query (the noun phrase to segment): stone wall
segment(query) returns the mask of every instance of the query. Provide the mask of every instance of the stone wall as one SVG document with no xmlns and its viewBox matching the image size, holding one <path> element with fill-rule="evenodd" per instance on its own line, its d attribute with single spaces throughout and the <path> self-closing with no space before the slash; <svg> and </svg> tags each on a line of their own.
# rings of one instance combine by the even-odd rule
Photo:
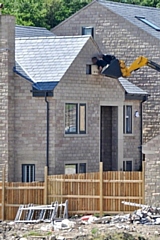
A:
<svg viewBox="0 0 160 240">
<path fill-rule="evenodd" d="M 124 134 L 124 158 L 126 161 L 128 160 L 133 162 L 133 170 L 140 170 L 142 166 L 141 165 L 141 160 L 140 162 L 141 156 L 141 116 L 142 118 L 141 113 L 140 104 L 138 100 L 136 101 L 131 100 L 127 100 L 126 102 L 125 100 L 125 105 L 131 105 L 132 107 L 132 112 L 133 116 L 132 123 L 133 133 L 131 134 Z M 139 113 L 139 117 L 135 117 L 135 112 L 138 111 Z"/>
<path fill-rule="evenodd" d="M 46 139 L 47 131 L 46 133 L 47 123 L 47 118 L 46 114 L 47 110 L 47 106 L 44 97 L 33 97 L 31 92 L 32 86 L 30 82 L 24 79 L 17 75 L 15 75 L 15 137 L 15 176 L 14 181 L 22 181 L 22 164 L 35 164 L 36 181 L 44 181 L 44 168 L 46 164 Z M 48 97 L 49 105 L 49 142 L 50 140 L 49 148 L 49 174 L 54 174 L 55 172 L 55 117 L 56 116 L 55 109 L 55 101 L 52 97 Z"/>
<path fill-rule="evenodd" d="M 159 135 L 153 139 L 143 146 L 143 152 L 145 155 L 145 203 L 150 205 L 157 206 L 159 207 L 160 201 L 160 135 Z"/>
<path fill-rule="evenodd" d="M 138 56 L 142 55 L 147 57 L 158 63 L 160 60 L 160 41 L 134 25 L 122 17 L 109 10 L 97 2 L 94 2 L 86 7 L 63 22 L 53 29 L 53 32 L 57 35 L 82 35 L 82 26 L 90 26 L 94 27 L 94 38 L 103 53 L 114 54 L 117 58 L 122 59 L 126 61 L 127 65 L 131 64 Z M 151 95 L 148 101 L 144 103 L 143 120 L 143 141 L 146 142 L 148 141 L 158 134 L 160 129 L 159 120 L 160 90 L 159 80 L 160 78 L 160 73 L 148 67 L 144 67 L 133 73 L 129 80 L 146 91 Z"/>
<path fill-rule="evenodd" d="M 13 179 L 14 173 L 14 91 L 13 68 L 14 64 L 15 44 L 15 28 L 14 17 L 5 15 L 0 15 L 0 86 L 0 114 L 1 118 L 0 125 L 0 160 L 1 170 L 5 164 L 7 172 L 10 171 L 10 174 L 7 174 L 7 180 Z"/>
</svg>

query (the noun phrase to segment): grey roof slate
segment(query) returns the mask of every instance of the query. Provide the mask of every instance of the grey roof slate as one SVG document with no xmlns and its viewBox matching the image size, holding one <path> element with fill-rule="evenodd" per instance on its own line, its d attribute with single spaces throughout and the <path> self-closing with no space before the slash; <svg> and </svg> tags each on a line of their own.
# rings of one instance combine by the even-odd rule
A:
<svg viewBox="0 0 160 240">
<path fill-rule="evenodd" d="M 153 36 L 159 39 L 160 39 L 160 32 L 154 29 L 134 17 L 136 16 L 143 17 L 147 20 L 154 24 L 160 28 L 160 10 L 159 8 L 149 7 L 131 4 L 121 3 L 104 0 L 96 0 L 97 2 L 110 10 L 126 19 L 138 27 L 142 29 Z"/>
<path fill-rule="evenodd" d="M 54 34 L 50 31 L 45 28 L 38 27 L 26 26 L 22 26 L 16 25 L 15 30 L 15 36 L 16 38 L 25 37 L 35 37 L 50 36 L 54 36 Z"/>
<path fill-rule="evenodd" d="M 88 40 L 89 40 L 90 36 L 83 35 L 85 36 L 62 36 L 40 37 L 16 38 L 15 45 L 16 45 L 15 54 L 16 64 L 14 70 L 15 72 L 31 82 L 33 87 L 38 90 L 53 90 L 56 86 L 65 73 L 79 53 Z M 127 80 L 128 79 L 120 78 L 118 80 L 124 89 L 127 94 L 149 95 L 147 93 Z"/>
<path fill-rule="evenodd" d="M 16 39 L 16 44 L 15 57 L 16 61 L 15 72 L 34 83 L 43 82 L 59 82 L 65 73 L 90 37 L 86 36 L 65 37 L 57 36 L 58 37 L 52 36 L 54 37 L 22 38 Z"/>
<path fill-rule="evenodd" d="M 126 79 L 122 77 L 121 76 L 118 80 L 119 82 L 122 86 L 127 94 L 131 94 L 131 95 L 133 94 L 136 95 L 134 94 L 139 95 L 149 95 L 148 93 L 135 85 L 130 82 Z"/>
</svg>

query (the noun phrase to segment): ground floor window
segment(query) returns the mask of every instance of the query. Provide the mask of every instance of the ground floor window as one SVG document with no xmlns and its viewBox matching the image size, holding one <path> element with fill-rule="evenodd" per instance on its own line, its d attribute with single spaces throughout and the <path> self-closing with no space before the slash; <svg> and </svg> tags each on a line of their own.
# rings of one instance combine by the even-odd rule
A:
<svg viewBox="0 0 160 240">
<path fill-rule="evenodd" d="M 82 173 L 86 173 L 86 163 L 72 163 L 74 164 L 70 163 L 72 164 L 65 164 L 65 174 L 71 174 Z"/>
<path fill-rule="evenodd" d="M 127 161 L 123 161 L 123 171 L 132 171 L 133 166 L 132 165 L 132 160 L 125 160 Z"/>
<path fill-rule="evenodd" d="M 31 182 L 35 181 L 35 164 L 22 164 L 22 182 Z"/>
</svg>

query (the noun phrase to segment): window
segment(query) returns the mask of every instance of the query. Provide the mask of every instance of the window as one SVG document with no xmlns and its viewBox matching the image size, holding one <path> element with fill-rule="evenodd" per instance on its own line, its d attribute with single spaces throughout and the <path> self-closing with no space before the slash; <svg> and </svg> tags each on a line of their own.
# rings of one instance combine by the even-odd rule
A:
<svg viewBox="0 0 160 240">
<path fill-rule="evenodd" d="M 91 74 L 91 65 L 87 64 L 89 65 L 86 65 L 86 74 Z"/>
<path fill-rule="evenodd" d="M 33 164 L 22 164 L 22 182 L 31 182 L 35 181 L 35 165 Z"/>
<path fill-rule="evenodd" d="M 86 163 L 77 163 L 75 164 L 65 164 L 65 174 L 71 174 L 82 173 L 86 173 Z"/>
<path fill-rule="evenodd" d="M 82 35 L 92 35 L 90 36 L 94 37 L 94 28 L 92 27 L 82 27 Z"/>
<path fill-rule="evenodd" d="M 153 23 L 149 21 L 144 17 L 140 17 L 136 16 L 134 17 L 136 18 L 144 23 L 157 31 L 160 31 L 160 27 L 159 27 Z"/>
<path fill-rule="evenodd" d="M 65 106 L 65 134 L 85 134 L 86 132 L 86 104 L 70 103 L 66 103 Z"/>
<path fill-rule="evenodd" d="M 123 133 L 126 134 L 131 134 L 132 132 L 132 106 L 129 105 L 125 105 L 123 108 Z"/>
<path fill-rule="evenodd" d="M 132 171 L 132 161 L 131 160 L 129 161 L 123 161 L 123 171 Z"/>
</svg>

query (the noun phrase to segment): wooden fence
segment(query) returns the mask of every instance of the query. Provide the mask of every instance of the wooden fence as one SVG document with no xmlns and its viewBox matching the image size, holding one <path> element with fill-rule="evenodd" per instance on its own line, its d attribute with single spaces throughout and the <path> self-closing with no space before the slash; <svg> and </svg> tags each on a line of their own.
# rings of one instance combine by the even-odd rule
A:
<svg viewBox="0 0 160 240">
<path fill-rule="evenodd" d="M 86 214 L 97 213 L 101 215 L 104 213 L 109 213 L 107 214 L 122 212 L 129 212 L 134 210 L 135 208 L 131 206 L 127 206 L 120 203 L 123 201 L 127 201 L 144 204 L 144 163 L 142 172 L 124 172 L 120 171 L 110 172 L 102 172 L 103 165 L 100 162 L 100 171 L 95 173 L 77 174 L 57 175 L 47 176 L 47 168 L 45 167 L 45 182 L 23 183 L 16 182 L 10 183 L 4 181 L 5 177 L 3 171 L 3 180 L 0 184 L 0 214 L 2 220 L 6 219 L 10 220 L 14 220 L 19 205 L 31 203 L 38 204 L 49 204 L 54 201 L 63 202 L 68 198 L 69 208 L 69 215 L 76 214 Z"/>
<path fill-rule="evenodd" d="M 140 172 L 124 172 L 120 171 L 108 172 L 103 172 L 100 170 L 100 172 L 94 173 L 62 175 L 48 176 L 47 191 L 47 201 L 50 202 L 54 200 L 60 201 L 64 202 L 67 198 L 69 202 L 69 213 L 72 214 L 100 213 L 101 216 L 103 212 L 104 213 L 115 213 L 124 211 L 125 212 L 133 211 L 135 207 L 123 205 L 121 202 L 124 201 L 128 201 L 137 203 L 144 204 L 144 171 Z M 100 164 L 100 169 L 103 167 Z"/>
</svg>

